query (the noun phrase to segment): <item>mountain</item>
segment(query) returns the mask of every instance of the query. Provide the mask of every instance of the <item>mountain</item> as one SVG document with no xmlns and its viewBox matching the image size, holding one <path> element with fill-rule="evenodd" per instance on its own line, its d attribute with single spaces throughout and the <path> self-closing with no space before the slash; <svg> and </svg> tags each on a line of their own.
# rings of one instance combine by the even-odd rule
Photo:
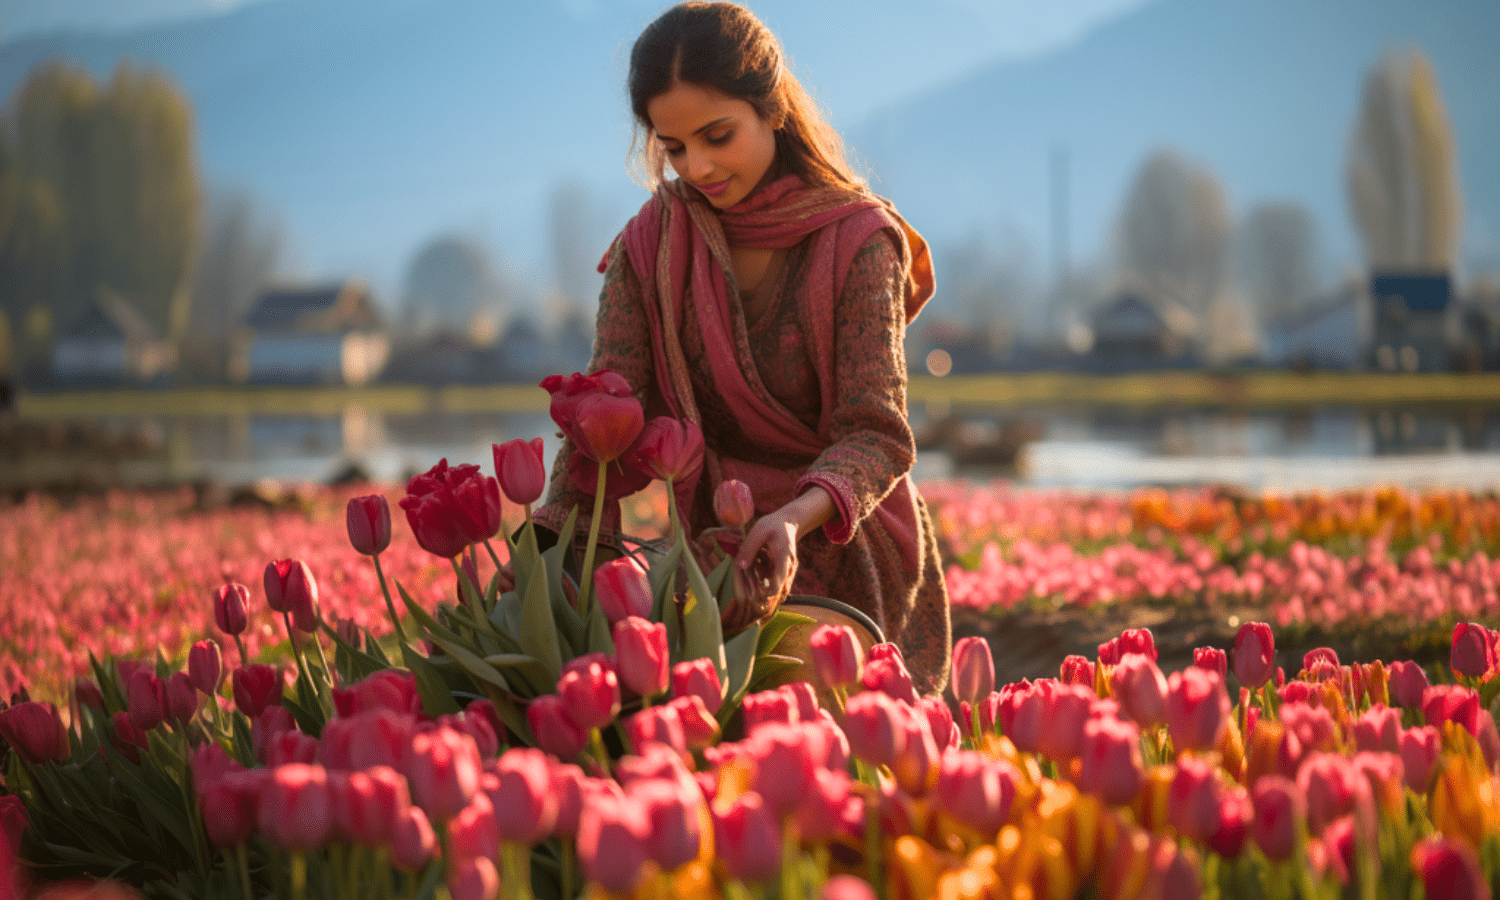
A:
<svg viewBox="0 0 1500 900">
<path fill-rule="evenodd" d="M 1329 273 L 1358 263 L 1343 196 L 1343 156 L 1365 73 L 1385 49 L 1420 44 L 1433 60 L 1459 141 L 1470 257 L 1500 257 L 1499 62 L 1490 37 L 1500 32 L 1500 5 L 1491 0 L 1323 0 L 1318 1 L 1156 0 L 1139 5 L 1056 51 L 1024 61 L 997 61 L 995 33 L 961 0 L 868 0 L 857 4 L 764 0 L 753 7 L 781 37 L 801 75 L 885 192 L 940 250 L 977 232 L 1013 234 L 1039 259 L 1049 251 L 1049 152 L 1065 145 L 1070 162 L 1071 256 L 1086 261 L 1106 254 L 1110 227 L 1136 170 L 1155 146 L 1171 146 L 1216 173 L 1238 213 L 1261 200 L 1296 199 L 1318 222 Z M 218 16 L 108 34 L 55 33 L 0 44 L 0 96 L 10 95 L 39 60 L 66 56 L 105 78 L 122 58 L 163 68 L 179 82 L 197 109 L 200 160 L 210 187 L 245 189 L 283 221 L 303 271 L 314 277 L 364 274 L 388 302 L 422 243 L 455 231 L 490 248 L 507 278 L 542 285 L 553 281 L 549 199 L 566 183 L 589 198 L 585 241 L 597 253 L 645 196 L 623 171 L 632 133 L 623 85 L 630 42 L 661 7 L 661 0 L 267 0 Z"/>
</svg>

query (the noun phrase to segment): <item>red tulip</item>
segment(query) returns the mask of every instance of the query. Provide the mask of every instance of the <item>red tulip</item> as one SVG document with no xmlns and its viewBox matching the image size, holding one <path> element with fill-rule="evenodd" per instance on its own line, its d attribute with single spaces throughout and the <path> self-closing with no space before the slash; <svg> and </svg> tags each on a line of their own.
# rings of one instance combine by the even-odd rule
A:
<svg viewBox="0 0 1500 900">
<path fill-rule="evenodd" d="M 1116 719 L 1105 717 L 1090 719 L 1084 726 L 1084 738 L 1080 761 L 1079 788 L 1098 797 L 1108 805 L 1119 806 L 1131 803 L 1140 791 L 1144 779 L 1142 759 L 1139 746 L 1140 732 L 1134 724 Z"/>
<path fill-rule="evenodd" d="M 1262 622 L 1248 622 L 1241 625 L 1236 635 L 1234 650 L 1234 667 L 1236 676 L 1242 685 L 1252 690 L 1257 689 L 1268 681 L 1273 673 L 1275 657 L 1274 646 L 1274 635 L 1270 626 Z"/>
<path fill-rule="evenodd" d="M 499 752 L 499 740 L 488 720 L 481 715 L 462 712 L 456 714 L 446 714 L 438 717 L 436 724 L 449 727 L 469 736 L 474 741 L 481 758 L 485 759 L 494 758 Z"/>
<path fill-rule="evenodd" d="M 500 839 L 497 818 L 489 792 L 484 789 L 486 784 L 493 785 L 498 779 L 490 773 L 484 773 L 480 779 L 480 788 L 463 808 L 445 823 L 449 840 L 448 849 L 450 858 L 457 860 L 476 858 L 498 858 L 499 843 Z"/>
<path fill-rule="evenodd" d="M 1490 900 L 1491 891 L 1474 850 L 1462 840 L 1447 836 L 1435 834 L 1416 843 L 1411 849 L 1411 864 L 1414 871 L 1422 880 L 1426 897 L 1448 900 Z"/>
<path fill-rule="evenodd" d="M 320 767 L 299 763 L 290 763 L 270 770 L 270 775 L 265 784 L 259 809 L 259 828 L 273 844 L 285 850 L 307 852 L 320 848 L 330 839 L 333 827 L 331 795 L 325 771 Z"/>
<path fill-rule="evenodd" d="M 540 842 L 552 832 L 558 816 L 557 798 L 552 792 L 552 767 L 549 758 L 542 751 L 530 748 L 516 748 L 508 751 L 493 764 L 490 770 L 497 778 L 493 786 L 486 789 L 493 806 L 501 840 L 514 842 L 529 846 Z"/>
<path fill-rule="evenodd" d="M 1402 660 L 1391 663 L 1388 667 L 1388 681 L 1391 697 L 1397 705 L 1409 709 L 1418 709 L 1422 707 L 1423 694 L 1430 685 L 1425 672 L 1417 662 L 1409 660 Z"/>
<path fill-rule="evenodd" d="M 745 882 L 762 882 L 773 876 L 781 868 L 782 840 L 780 829 L 761 797 L 752 791 L 739 796 L 722 814 L 715 815 L 715 854 L 732 877 Z"/>
<path fill-rule="evenodd" d="M 127 706 L 132 724 L 141 731 L 149 731 L 159 725 L 165 720 L 167 713 L 165 686 L 157 675 L 148 669 L 143 668 L 135 671 L 128 681 L 126 694 Z"/>
<path fill-rule="evenodd" d="M 1194 665 L 1200 668 L 1217 673 L 1221 679 L 1227 680 L 1227 654 L 1222 650 L 1210 647 L 1198 647 L 1193 650 Z"/>
<path fill-rule="evenodd" d="M 808 738 L 798 725 L 782 722 L 762 724 L 747 742 L 749 755 L 756 762 L 753 786 L 774 816 L 782 820 L 799 806 L 811 788 L 817 766 Z"/>
<path fill-rule="evenodd" d="M 1252 839 L 1269 859 L 1279 862 L 1290 858 L 1295 848 L 1297 828 L 1306 816 L 1306 802 L 1302 791 L 1293 781 L 1280 775 L 1270 774 L 1259 777 L 1252 790 L 1253 817 L 1250 830 Z"/>
<path fill-rule="evenodd" d="M 610 662 L 601 654 L 596 653 L 576 658 L 566 666 L 558 681 L 557 692 L 562 699 L 569 716 L 581 727 L 590 730 L 603 727 L 612 721 L 620 710 L 621 700 L 617 676 Z"/>
<path fill-rule="evenodd" d="M 634 442 L 644 426 L 644 418 L 640 402 L 634 396 L 624 378 L 609 370 L 601 370 L 590 375 L 550 376 L 539 385 L 551 394 L 550 415 L 579 450 L 594 461 L 608 463 L 620 457 Z"/>
<path fill-rule="evenodd" d="M 1401 757 L 1407 786 L 1419 794 L 1425 794 L 1431 786 L 1441 751 L 1441 740 L 1438 730 L 1431 726 L 1419 726 L 1402 731 L 1399 741 L 1399 753 Z"/>
<path fill-rule="evenodd" d="M 1478 693 L 1472 689 L 1456 685 L 1436 685 L 1428 687 L 1423 695 L 1422 708 L 1427 724 L 1440 728 L 1443 722 L 1454 721 L 1464 726 L 1472 734 L 1479 735 L 1479 716 L 1486 714 L 1481 706 Z"/>
<path fill-rule="evenodd" d="M 650 824 L 642 805 L 625 798 L 601 791 L 594 794 L 586 803 L 580 817 L 576 845 L 578 857 L 588 877 L 606 890 L 616 894 L 624 894 L 633 890 L 641 879 L 646 861 Z"/>
<path fill-rule="evenodd" d="M 674 698 L 689 695 L 699 696 L 710 714 L 716 715 L 721 707 L 724 699 L 723 692 L 717 669 L 711 661 L 705 658 L 680 662 L 674 665 L 671 671 L 672 691 Z"/>
<path fill-rule="evenodd" d="M 669 700 L 664 706 L 672 708 L 676 711 L 683 728 L 684 739 L 688 749 L 696 751 L 712 745 L 720 732 L 718 724 L 699 696 L 692 694 Z"/>
<path fill-rule="evenodd" d="M 900 656 L 876 657 L 873 653 L 868 655 L 861 678 L 861 683 L 866 691 L 877 691 L 885 693 L 895 699 L 914 705 L 917 698 L 910 673 Z"/>
<path fill-rule="evenodd" d="M 199 793 L 199 803 L 206 835 L 215 848 L 231 848 L 247 842 L 253 834 L 258 820 L 261 797 L 269 773 L 265 770 L 230 772 L 201 786 Z"/>
<path fill-rule="evenodd" d="M 583 806 L 583 785 L 587 779 L 580 766 L 564 763 L 553 763 L 550 768 L 551 790 L 557 801 L 557 813 L 553 834 L 560 837 L 571 837 L 576 835 Z"/>
<path fill-rule="evenodd" d="M 102 693 L 97 683 L 87 677 L 79 676 L 74 683 L 74 695 L 80 708 L 87 707 L 103 712 L 105 705 Z"/>
<path fill-rule="evenodd" d="M 637 440 L 627 456 L 627 462 L 639 469 L 650 472 L 658 479 L 681 480 L 695 476 L 702 468 L 704 452 L 704 441 L 701 428 L 692 421 L 663 416 L 653 418 L 644 425 Z"/>
<path fill-rule="evenodd" d="M 13 856 L 20 852 L 22 837 L 29 824 L 29 817 L 24 802 L 15 794 L 0 795 L 0 846 L 10 851 Z"/>
<path fill-rule="evenodd" d="M 1037 749 L 1056 761 L 1061 762 L 1077 758 L 1081 752 L 1084 738 L 1083 728 L 1090 716 L 1092 705 L 1098 698 L 1092 690 L 1078 685 L 1065 685 L 1052 678 L 1036 684 L 1037 693 L 1042 699 L 1040 726 L 1037 736 Z"/>
<path fill-rule="evenodd" d="M 166 679 L 161 681 L 162 695 L 164 702 L 163 710 L 167 719 L 179 724 L 186 724 L 196 714 L 198 706 L 197 690 L 189 673 L 185 672 L 178 672 Z"/>
<path fill-rule="evenodd" d="M 249 589 L 240 583 L 228 583 L 216 589 L 214 597 L 214 611 L 216 623 L 220 630 L 230 635 L 237 635 L 243 632 L 247 626 L 247 609 L 249 601 Z"/>
<path fill-rule="evenodd" d="M 1242 851 L 1253 816 L 1253 808 L 1249 792 L 1243 787 L 1235 785 L 1223 791 L 1220 801 L 1218 826 L 1206 843 L 1209 848 L 1226 859 L 1236 859 Z"/>
<path fill-rule="evenodd" d="M 633 556 L 628 554 L 616 558 L 597 567 L 594 580 L 595 594 L 602 611 L 612 625 L 629 616 L 648 619 L 651 613 L 653 602 L 651 587 L 646 573 Z"/>
<path fill-rule="evenodd" d="M 0 713 L 0 734 L 26 761 L 34 764 L 46 761 L 66 761 L 71 753 L 66 729 L 54 705 L 35 701 L 23 701 L 12 706 Z"/>
<path fill-rule="evenodd" d="M 233 674 L 233 694 L 236 705 L 240 712 L 252 719 L 258 718 L 268 706 L 281 706 L 283 684 L 281 670 L 269 664 L 257 663 L 239 667 Z"/>
<path fill-rule="evenodd" d="M 1121 657 L 1130 653 L 1138 653 L 1146 656 L 1154 662 L 1159 658 L 1154 642 L 1154 637 L 1148 628 L 1133 628 L 1124 630 L 1119 637 L 1119 652 Z"/>
<path fill-rule="evenodd" d="M 384 496 L 376 494 L 351 498 L 346 505 L 346 527 L 351 546 L 362 555 L 375 556 L 387 549 L 391 539 L 391 515 L 388 502 Z"/>
<path fill-rule="evenodd" d="M 492 444 L 493 460 L 497 479 L 501 490 L 512 502 L 523 506 L 532 504 L 542 496 L 546 486 L 545 464 L 543 459 L 544 445 L 542 438 L 538 437 L 531 440 L 515 439 L 499 444 Z"/>
<path fill-rule="evenodd" d="M 1206 842 L 1218 829 L 1220 822 L 1220 806 L 1224 791 L 1218 779 L 1214 765 L 1196 757 L 1184 755 L 1178 758 L 1176 771 L 1169 789 L 1168 821 L 1182 835 L 1199 842 Z"/>
<path fill-rule="evenodd" d="M 306 563 L 300 560 L 283 559 L 267 564 L 264 575 L 264 584 L 268 605 L 275 611 L 291 615 L 296 628 L 307 633 L 316 630 L 319 608 L 317 583 Z"/>
<path fill-rule="evenodd" d="M 934 796 L 937 805 L 956 820 L 977 831 L 990 841 L 1008 819 L 1015 794 L 1015 773 L 1007 763 L 991 759 L 979 752 L 958 750 L 946 754 L 942 760 Z"/>
<path fill-rule="evenodd" d="M 1179 752 L 1186 749 L 1199 750 L 1212 750 L 1216 745 L 1220 734 L 1229 722 L 1231 708 L 1223 681 L 1218 675 L 1195 667 L 1190 667 L 1169 676 L 1166 708 L 1167 725 L 1174 746 Z"/>
<path fill-rule="evenodd" d="M 268 736 L 261 749 L 261 758 L 267 768 L 271 768 L 290 763 L 312 764 L 318 760 L 319 740 L 292 727 Z"/>
<path fill-rule="evenodd" d="M 1166 700 L 1168 692 L 1168 682 L 1155 663 L 1147 657 L 1139 654 L 1126 654 L 1110 674 L 1112 696 L 1120 705 L 1122 711 L 1144 729 L 1154 728 L 1166 722 Z"/>
<path fill-rule="evenodd" d="M 961 741 L 960 732 L 954 720 L 952 712 L 947 703 L 936 697 L 924 697 L 919 699 L 918 710 L 924 715 L 931 735 L 941 753 L 958 746 Z"/>
<path fill-rule="evenodd" d="M 1121 656 L 1119 636 L 1106 642 L 1099 644 L 1097 650 L 1097 660 L 1099 664 L 1111 666 L 1118 664 Z"/>
<path fill-rule="evenodd" d="M 634 753 L 642 753 L 649 744 L 657 743 L 666 745 L 681 753 L 687 753 L 686 735 L 677 709 L 668 704 L 644 709 L 629 718 L 625 724 L 629 746 Z"/>
<path fill-rule="evenodd" d="M 1336 819 L 1353 812 L 1362 798 L 1367 802 L 1371 799 L 1368 782 L 1354 767 L 1350 759 L 1338 753 L 1315 752 L 1308 755 L 1303 761 L 1298 774 L 1297 783 L 1306 798 L 1309 829 L 1318 833 Z"/>
<path fill-rule="evenodd" d="M 814 670 L 820 682 L 829 689 L 843 687 L 859 682 L 862 674 L 862 663 L 860 646 L 852 627 L 841 625 L 819 625 L 812 633 L 809 639 L 810 655 Z M 738 482 L 723 482 L 727 484 Z"/>
<path fill-rule="evenodd" d="M 1399 741 L 1401 729 L 1400 710 L 1377 703 L 1361 714 L 1354 724 L 1354 735 L 1357 748 L 1362 751 L 1382 751 L 1399 754 Z"/>
<path fill-rule="evenodd" d="M 1483 678 L 1495 664 L 1495 653 L 1489 629 L 1480 624 L 1469 622 L 1459 622 L 1454 627 L 1451 644 L 1450 660 L 1452 670 L 1456 673 L 1475 678 Z"/>
<path fill-rule="evenodd" d="M 387 766 L 403 773 L 406 767 L 406 756 L 415 728 L 415 719 L 410 715 L 404 715 L 385 708 L 376 708 L 348 717 L 338 717 L 327 721 L 320 735 L 319 760 L 327 769 L 360 770 L 380 766 Z"/>
<path fill-rule="evenodd" d="M 627 790 L 627 796 L 643 810 L 648 826 L 645 841 L 646 854 L 667 873 L 695 859 L 700 852 L 699 808 L 703 799 L 694 782 L 689 790 L 681 781 L 653 778 L 633 782 Z"/>
<path fill-rule="evenodd" d="M 477 748 L 471 738 L 450 728 L 440 727 L 432 731 L 415 734 L 412 739 L 408 767 L 408 775 L 414 800 L 434 822 L 446 822 L 465 807 L 478 789 L 480 766 Z"/>
<path fill-rule="evenodd" d="M 398 825 L 411 805 L 408 782 L 395 769 L 383 765 L 349 773 L 344 777 L 332 780 L 331 798 L 335 820 L 339 833 L 349 841 L 369 847 L 389 847 L 396 839 Z"/>
<path fill-rule="evenodd" d="M 555 694 L 537 696 L 530 701 L 527 708 L 528 724 L 539 747 L 543 750 L 564 761 L 571 760 L 584 750 L 589 740 L 588 730 L 578 725 L 568 713 L 565 701 Z"/>
<path fill-rule="evenodd" d="M 1311 673 L 1323 668 L 1339 669 L 1340 663 L 1336 651 L 1328 647 L 1320 647 L 1307 652 L 1304 656 L 1303 667 L 1304 672 Z"/>
<path fill-rule="evenodd" d="M 419 806 L 412 805 L 394 822 L 394 836 L 390 850 L 390 862 L 401 871 L 415 872 L 425 867 L 432 858 L 437 847 L 436 836 L 428 818 Z"/>
<path fill-rule="evenodd" d="M 399 502 L 420 545 L 434 555 L 447 558 L 458 556 L 468 545 L 486 540 L 498 533 L 500 522 L 500 492 L 496 479 L 481 475 L 478 465 L 466 464 L 449 467 L 445 458 L 431 469 L 409 480 L 406 495 Z"/>
<path fill-rule="evenodd" d="M 128 712 L 122 710 L 114 713 L 111 719 L 114 732 L 111 743 L 115 750 L 132 762 L 139 762 L 139 750 L 148 748 L 148 742 L 145 732 L 138 729 L 131 723 Z"/>
<path fill-rule="evenodd" d="M 748 485 L 738 479 L 726 479 L 720 483 L 714 494 L 714 503 L 715 515 L 722 526 L 729 528 L 743 528 L 755 518 L 755 509 L 753 495 Z"/>
<path fill-rule="evenodd" d="M 853 755 L 874 766 L 892 766 L 905 747 L 905 733 L 898 726 L 897 702 L 882 692 L 866 691 L 851 697 L 846 706 L 843 729 L 847 735 Z"/>
<path fill-rule="evenodd" d="M 339 716 L 354 716 L 377 709 L 387 709 L 400 714 L 419 715 L 422 711 L 414 673 L 384 668 L 345 688 L 336 688 L 332 694 Z"/>
<path fill-rule="evenodd" d="M 746 694 L 742 701 L 742 712 L 745 734 L 750 735 L 763 724 L 785 724 L 800 721 L 800 714 L 795 697 L 791 693 L 776 689 Z"/>
<path fill-rule="evenodd" d="M 960 638 L 955 644 L 952 651 L 952 674 L 954 695 L 958 700 L 973 703 L 987 696 L 993 691 L 995 675 L 993 656 L 986 638 L 977 636 Z"/>
<path fill-rule="evenodd" d="M 1075 684 L 1087 687 L 1093 688 L 1095 683 L 1095 664 L 1085 657 L 1074 654 L 1066 657 L 1060 665 L 1059 680 L 1067 684 Z"/>
<path fill-rule="evenodd" d="M 493 860 L 484 856 L 466 856 L 456 859 L 446 875 L 445 882 L 450 897 L 454 900 L 496 900 L 500 891 L 500 876 Z"/>
<path fill-rule="evenodd" d="M 194 642 L 189 652 L 188 663 L 188 673 L 195 688 L 211 697 L 216 695 L 223 678 L 222 656 L 218 644 L 211 640 Z"/>
</svg>

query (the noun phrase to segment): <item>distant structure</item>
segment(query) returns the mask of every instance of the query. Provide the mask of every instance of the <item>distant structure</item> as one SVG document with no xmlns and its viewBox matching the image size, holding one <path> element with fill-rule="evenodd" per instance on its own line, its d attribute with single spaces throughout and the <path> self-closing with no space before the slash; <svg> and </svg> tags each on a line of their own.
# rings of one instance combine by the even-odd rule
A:
<svg viewBox="0 0 1500 900">
<path fill-rule="evenodd" d="M 147 382 L 170 373 L 176 364 L 176 355 L 169 341 L 156 333 L 149 320 L 129 301 L 113 291 L 102 288 L 85 308 L 79 319 L 60 332 L 53 343 L 50 362 L 53 380 L 67 384 L 105 384 L 112 385 Z"/>
<path fill-rule="evenodd" d="M 1270 365 L 1302 371 L 1323 370 L 1358 370 L 1370 363 L 1372 320 L 1368 293 L 1363 282 L 1351 282 L 1331 295 L 1288 310 L 1286 315 L 1269 321 L 1266 326 L 1266 359 Z"/>
<path fill-rule="evenodd" d="M 1087 358 L 1087 366 L 1099 371 L 1114 372 L 1162 368 L 1177 368 L 1199 364 L 1202 360 L 1194 340 L 1199 330 L 1197 320 L 1190 312 L 1161 301 L 1150 303 L 1138 292 L 1126 290 L 1098 309 L 1092 317 L 1090 325 L 1093 337 L 1092 351 Z"/>
<path fill-rule="evenodd" d="M 1380 371 L 1395 372 L 1424 372 L 1447 371 L 1451 366 L 1447 324 L 1452 290 L 1450 279 L 1447 273 L 1390 274 L 1376 273 L 1370 282 L 1374 314 L 1374 333 L 1370 366 Z"/>
<path fill-rule="evenodd" d="M 384 367 L 391 351 L 388 333 L 367 286 L 356 278 L 332 285 L 270 290 L 255 301 L 235 336 L 231 353 L 231 378 L 242 382 L 361 385 L 373 379 Z"/>
</svg>

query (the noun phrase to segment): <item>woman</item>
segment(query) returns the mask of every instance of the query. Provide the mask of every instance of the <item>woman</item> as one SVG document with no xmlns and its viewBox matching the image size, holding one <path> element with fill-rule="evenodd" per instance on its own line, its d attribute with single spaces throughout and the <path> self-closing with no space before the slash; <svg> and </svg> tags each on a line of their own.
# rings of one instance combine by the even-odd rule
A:
<svg viewBox="0 0 1500 900">
<path fill-rule="evenodd" d="M 867 613 L 902 650 L 919 690 L 936 693 L 946 682 L 950 636 L 947 597 L 930 520 L 908 474 L 916 453 L 906 414 L 905 327 L 933 291 L 927 246 L 886 201 L 873 195 L 844 161 L 840 141 L 786 67 L 777 40 L 748 10 L 732 4 L 691 2 L 671 8 L 645 30 L 631 51 L 629 96 L 644 142 L 642 157 L 655 194 L 617 237 L 606 256 L 591 372 L 608 368 L 624 376 L 649 415 L 670 415 L 699 422 L 706 442 L 705 465 L 696 483 L 680 487 L 690 531 L 714 525 L 712 493 L 727 478 L 750 485 L 760 517 L 747 533 L 736 562 L 745 567 L 763 549 L 771 562 L 772 587 L 842 600 Z M 594 502 L 567 475 L 573 447 L 564 442 L 538 522 L 558 530 L 574 505 L 586 513 Z M 618 527 L 618 504 L 610 503 L 605 524 Z M 666 163 L 678 179 L 662 180 Z"/>
</svg>

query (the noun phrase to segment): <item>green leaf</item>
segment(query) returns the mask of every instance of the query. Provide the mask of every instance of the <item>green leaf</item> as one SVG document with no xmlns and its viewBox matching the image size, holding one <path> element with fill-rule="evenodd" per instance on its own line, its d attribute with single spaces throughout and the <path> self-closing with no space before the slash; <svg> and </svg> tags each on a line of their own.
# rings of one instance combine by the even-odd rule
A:
<svg viewBox="0 0 1500 900">
<path fill-rule="evenodd" d="M 504 677 L 492 666 L 460 644 L 438 641 L 439 645 L 468 672 L 474 677 L 506 691 L 511 691 L 511 687 Z"/>
<path fill-rule="evenodd" d="M 554 683 L 562 667 L 561 654 L 557 639 L 557 625 L 553 616 L 546 571 L 539 566 L 529 585 L 522 605 L 520 637 L 523 649 L 547 666 Z"/>
<path fill-rule="evenodd" d="M 753 624 L 730 639 L 724 646 L 727 662 L 728 678 L 724 681 L 726 701 L 721 708 L 722 724 L 738 707 L 741 699 L 749 687 L 757 660 L 757 647 L 762 628 L 760 624 Z"/>
<path fill-rule="evenodd" d="M 529 729 L 529 724 L 524 713 L 511 696 L 492 688 L 487 688 L 486 691 L 499 717 L 509 731 L 524 743 L 534 746 L 535 740 Z"/>
<path fill-rule="evenodd" d="M 609 623 L 601 608 L 597 602 L 592 604 L 589 611 L 588 626 L 589 632 L 585 652 L 601 652 L 612 657 L 615 651 Z"/>
<path fill-rule="evenodd" d="M 460 708 L 439 672 L 431 663 L 412 648 L 402 645 L 403 658 L 407 668 L 412 671 L 416 679 L 419 695 L 428 714 L 434 717 L 444 714 L 459 713 Z"/>
<path fill-rule="evenodd" d="M 684 549 L 683 541 L 674 541 L 673 545 L 663 557 L 655 561 L 648 571 L 648 581 L 651 587 L 653 600 L 651 615 L 652 621 L 664 621 L 663 617 L 668 601 L 674 598 L 676 577 Z"/>
<path fill-rule="evenodd" d="M 806 616 L 779 608 L 763 626 L 756 650 L 757 655 L 772 653 L 788 630 L 800 624 L 813 624 L 816 620 Z"/>
<path fill-rule="evenodd" d="M 366 643 L 368 655 L 377 662 L 382 670 L 392 668 L 393 664 L 379 641 L 371 637 Z M 394 631 L 390 637 L 394 638 Z"/>
<path fill-rule="evenodd" d="M 292 714 L 300 729 L 309 734 L 315 734 L 321 731 L 321 723 L 316 715 L 308 707 L 305 702 L 307 698 L 303 696 L 299 685 L 298 698 L 282 697 L 282 703 Z"/>
<path fill-rule="evenodd" d="M 430 635 L 454 641 L 462 641 L 459 635 L 441 624 L 421 606 L 411 599 L 404 586 L 397 582 L 397 590 L 412 616 Z"/>
<path fill-rule="evenodd" d="M 691 554 L 685 554 L 690 589 L 688 605 L 683 615 L 684 659 L 708 658 L 714 663 L 722 684 L 728 684 L 727 664 L 718 606 L 714 600 L 702 573 Z"/>
<path fill-rule="evenodd" d="M 130 797 L 158 824 L 169 832 L 179 843 L 183 851 L 190 855 L 195 852 L 191 831 L 186 821 L 185 810 L 172 798 L 164 797 L 151 788 L 142 778 L 141 769 L 110 747 L 108 751 L 111 755 L 111 770 Z"/>
<path fill-rule="evenodd" d="M 346 681 L 351 683 L 360 681 L 376 672 L 391 668 L 382 651 L 379 658 L 343 641 L 335 629 L 328 627 L 325 622 L 324 630 L 336 644 L 336 667 L 346 676 Z M 379 652 L 379 643 L 372 638 L 364 643 L 371 649 Z"/>
<path fill-rule="evenodd" d="M 756 656 L 754 669 L 751 675 L 750 682 L 750 687 L 756 687 L 775 676 L 803 665 L 804 661 L 798 658 L 773 654 Z"/>
<path fill-rule="evenodd" d="M 515 672 L 522 676 L 523 680 L 534 689 L 531 696 L 551 692 L 555 687 L 557 677 L 552 675 L 541 661 L 525 654 L 494 654 L 484 658 L 484 662 L 498 669 Z"/>
</svg>

